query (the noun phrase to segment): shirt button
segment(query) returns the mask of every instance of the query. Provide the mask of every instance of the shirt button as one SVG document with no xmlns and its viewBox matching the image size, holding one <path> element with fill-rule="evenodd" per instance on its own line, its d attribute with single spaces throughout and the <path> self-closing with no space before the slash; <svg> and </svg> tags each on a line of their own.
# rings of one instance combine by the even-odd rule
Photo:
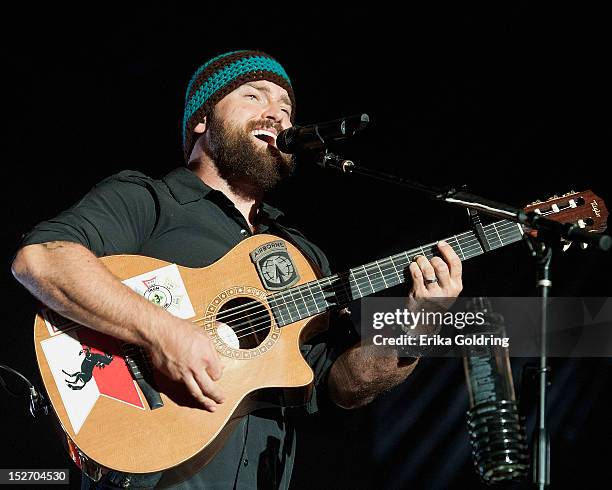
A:
<svg viewBox="0 0 612 490">
<path fill-rule="evenodd" d="M 246 459 L 243 459 L 243 464 L 245 467 L 248 466 L 248 459 L 244 458 Z"/>
<path fill-rule="evenodd" d="M 245 237 L 249 236 L 249 232 L 245 229 L 241 229 L 240 232 L 243 237 Z"/>
</svg>

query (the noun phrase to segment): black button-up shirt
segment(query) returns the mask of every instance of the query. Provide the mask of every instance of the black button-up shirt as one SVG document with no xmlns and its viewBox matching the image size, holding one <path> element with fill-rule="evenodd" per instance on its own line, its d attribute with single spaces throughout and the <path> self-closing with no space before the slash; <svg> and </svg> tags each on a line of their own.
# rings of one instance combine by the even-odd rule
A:
<svg viewBox="0 0 612 490">
<path fill-rule="evenodd" d="M 118 254 L 133 254 L 149 256 L 188 267 L 204 267 L 223 257 L 231 248 L 251 234 L 246 220 L 224 194 L 205 185 L 200 178 L 186 168 L 177 168 L 158 181 L 134 171 L 124 171 L 99 183 L 78 203 L 54 218 L 38 224 L 24 239 L 22 245 L 60 240 L 80 243 L 99 256 Z M 293 409 L 273 408 L 256 411 L 241 421 L 222 449 L 204 469 L 177 487 L 181 489 L 288 488 L 295 451 L 295 431 L 290 422 Z M 319 335 L 302 347 L 302 353 L 315 372 L 316 393 L 305 408 L 309 413 L 315 411 L 325 398 L 325 379 L 329 368 L 337 356 L 355 340 L 351 336 L 350 327 L 337 322 L 330 331 Z M 258 213 L 257 232 L 276 234 L 292 242 L 316 264 L 325 276 L 330 274 L 328 262 L 323 252 L 296 230 L 277 223 L 283 213 L 264 203 Z M 111 473 L 105 479 L 117 485 L 139 486 L 141 477 Z"/>
</svg>

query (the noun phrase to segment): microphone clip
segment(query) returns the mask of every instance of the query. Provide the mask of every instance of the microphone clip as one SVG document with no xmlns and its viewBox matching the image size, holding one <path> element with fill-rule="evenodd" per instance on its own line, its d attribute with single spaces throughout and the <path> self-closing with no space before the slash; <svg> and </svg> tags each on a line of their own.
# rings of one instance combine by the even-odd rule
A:
<svg viewBox="0 0 612 490">
<path fill-rule="evenodd" d="M 320 159 L 317 159 L 316 163 L 323 168 L 330 168 L 335 169 L 345 174 L 349 174 L 352 173 L 355 167 L 355 163 L 351 160 L 346 159 L 336 154 L 327 151 L 321 155 Z"/>
</svg>

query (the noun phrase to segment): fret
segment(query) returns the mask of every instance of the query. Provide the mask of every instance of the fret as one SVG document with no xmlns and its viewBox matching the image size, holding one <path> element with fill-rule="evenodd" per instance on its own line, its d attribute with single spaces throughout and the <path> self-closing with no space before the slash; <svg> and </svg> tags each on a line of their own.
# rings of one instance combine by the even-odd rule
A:
<svg viewBox="0 0 612 490">
<path fill-rule="evenodd" d="M 317 294 L 320 295 L 320 299 L 322 300 L 323 306 L 323 310 L 325 310 L 328 308 L 329 304 L 326 297 L 322 287 L 321 286 L 321 281 L 316 281 L 315 284 L 318 288 L 319 290 Z"/>
<path fill-rule="evenodd" d="M 376 292 L 376 287 L 375 289 L 373 285 L 370 276 L 367 271 L 365 265 L 361 267 L 362 268 L 366 278 L 367 279 L 371 289 L 371 293 L 369 294 L 372 294 Z"/>
<path fill-rule="evenodd" d="M 522 239 L 522 234 L 519 228 L 516 223 L 508 221 L 500 221 L 487 226 L 485 233 L 489 233 L 492 234 L 491 227 L 498 238 L 499 244 L 493 248 L 499 248 L 506 245 L 513 243 Z M 505 229 L 501 228 L 501 234 L 499 231 L 499 227 L 508 227 Z M 505 235 L 510 235 L 505 238 L 502 238 L 502 233 Z"/>
<path fill-rule="evenodd" d="M 392 266 L 398 279 L 398 283 L 396 284 L 401 284 L 403 281 L 402 276 L 401 276 L 399 271 L 402 270 L 403 272 L 403 269 L 401 265 L 399 269 L 395 264 L 395 258 L 393 258 L 398 256 L 392 256 L 391 258 L 390 256 L 391 264 Z"/>
<path fill-rule="evenodd" d="M 288 314 L 291 323 L 300 319 L 299 312 L 296 304 L 291 293 L 291 289 L 290 289 L 283 292 L 281 296 L 284 302 L 284 305 Z M 290 297 L 290 301 L 292 301 L 293 305 L 286 299 L 287 293 Z"/>
<path fill-rule="evenodd" d="M 470 244 L 470 249 L 466 255 L 465 260 L 478 256 L 484 253 L 484 251 L 482 247 L 479 242 L 472 244 L 471 246 Z"/>
<path fill-rule="evenodd" d="M 351 292 L 347 289 L 344 278 L 342 276 L 338 275 L 338 281 L 342 287 L 345 295 L 347 300 L 341 303 L 346 303 L 351 301 L 352 297 Z"/>
<path fill-rule="evenodd" d="M 466 260 L 473 257 L 480 255 L 484 253 L 484 251 L 481 245 L 476 236 L 473 232 L 467 232 L 465 237 L 464 246 L 462 250 L 464 256 L 461 260 Z"/>
<path fill-rule="evenodd" d="M 422 255 L 426 257 L 427 259 L 427 255 L 422 246 L 421 245 L 420 249 L 422 253 Z"/>
<path fill-rule="evenodd" d="M 350 284 L 351 279 L 352 280 L 357 290 L 357 295 L 354 294 L 354 291 L 351 285 L 351 290 L 353 293 L 352 297 L 357 298 L 361 298 L 365 296 L 366 295 L 362 293 L 358 283 L 355 278 L 353 273 L 351 269 L 348 276 L 349 278 L 349 286 Z"/>
<path fill-rule="evenodd" d="M 463 260 L 467 260 L 474 257 L 478 256 L 484 253 L 483 249 L 482 249 L 479 244 L 477 247 L 479 247 L 476 249 L 468 252 L 468 253 Z"/>
<path fill-rule="evenodd" d="M 403 281 L 397 279 L 399 279 L 398 273 L 393 261 L 393 256 L 381 260 L 378 262 L 382 265 L 383 275 L 387 287 L 392 287 L 398 285 Z"/>
<path fill-rule="evenodd" d="M 280 305 L 271 303 L 277 303 L 281 293 L 277 293 L 277 294 L 270 296 L 268 300 L 268 303 L 275 317 L 277 325 L 281 326 L 292 322 L 286 322 L 282 313 L 282 309 Z M 280 321 L 276 316 L 277 312 L 280 317 Z"/>
<path fill-rule="evenodd" d="M 330 309 L 344 305 L 352 300 L 361 298 L 405 282 L 404 270 L 417 257 L 422 255 L 430 260 L 438 254 L 437 242 L 434 242 L 360 266 L 351 269 L 347 272 L 327 277 L 271 295 L 269 299 L 270 306 L 274 313 L 279 315 L 281 320 L 278 324 L 282 326 Z M 521 230 L 515 227 L 513 222 L 500 221 L 483 227 L 492 250 L 522 239 Z M 445 239 L 461 259 L 465 260 L 485 253 L 480 242 L 472 230 Z"/>
<path fill-rule="evenodd" d="M 523 235 L 521 231 L 520 225 L 516 223 L 508 221 L 503 222 L 499 222 L 499 226 L 503 226 L 507 228 L 503 230 L 504 235 L 508 235 L 504 238 L 503 245 L 507 245 L 513 243 L 522 239 Z"/>
<path fill-rule="evenodd" d="M 406 268 L 409 267 L 410 263 L 412 262 L 411 258 L 409 254 L 409 251 L 407 251 L 402 254 L 403 255 L 404 255 L 406 259 L 406 264 L 402 267 Z"/>
<path fill-rule="evenodd" d="M 301 292 L 300 287 L 290 289 L 290 294 L 294 304 L 298 313 L 298 317 L 301 318 L 308 316 L 308 309 Z"/>
<path fill-rule="evenodd" d="M 312 312 L 311 314 L 316 314 L 320 312 L 320 308 L 312 292 L 310 284 L 304 284 L 299 287 L 301 295 L 303 297 L 308 310 Z"/>
<path fill-rule="evenodd" d="M 325 309 L 325 307 L 320 307 L 316 298 L 313 293 L 311 285 L 305 285 L 305 286 L 308 290 L 309 293 L 313 300 L 315 311 L 317 313 L 318 313 Z"/>
<path fill-rule="evenodd" d="M 307 317 L 314 313 L 310 313 L 310 308 L 307 300 L 304 296 L 300 285 L 299 287 L 293 288 L 296 293 L 299 293 L 299 296 L 296 302 L 297 308 L 299 313 L 302 318 Z"/>
<path fill-rule="evenodd" d="M 485 235 L 486 235 L 490 245 L 491 249 L 497 249 L 503 246 L 503 244 L 498 234 L 495 229 L 491 230 L 493 227 L 492 225 L 487 225 L 489 226 L 484 227 L 485 231 Z"/>
<path fill-rule="evenodd" d="M 340 298 L 339 298 L 336 290 L 334 286 L 335 279 L 337 279 L 337 275 L 333 275 L 323 279 L 327 281 L 326 288 L 327 286 L 327 291 L 332 293 L 333 297 L 332 302 L 330 306 L 333 306 L 341 304 Z"/>
<path fill-rule="evenodd" d="M 363 266 L 364 271 L 369 281 L 373 291 L 371 292 L 376 292 L 382 289 L 380 286 L 380 280 L 377 276 L 381 276 L 381 273 L 376 271 L 377 262 L 373 262 Z"/>
<path fill-rule="evenodd" d="M 492 225 L 499 239 L 500 245 L 500 247 L 503 246 L 503 242 L 500 235 L 498 231 L 495 223 L 492 224 Z"/>
<path fill-rule="evenodd" d="M 386 283 L 385 277 L 379 263 L 379 261 L 376 261 L 375 263 L 378 268 L 379 271 L 383 281 L 385 288 L 388 288 L 387 281 Z"/>
<path fill-rule="evenodd" d="M 454 237 L 456 243 L 459 250 L 458 249 L 459 253 L 456 255 L 460 255 L 461 260 L 465 260 L 466 255 L 465 254 L 463 251 L 463 250 L 457 237 Z M 449 240 L 448 244 L 452 246 Z"/>
</svg>

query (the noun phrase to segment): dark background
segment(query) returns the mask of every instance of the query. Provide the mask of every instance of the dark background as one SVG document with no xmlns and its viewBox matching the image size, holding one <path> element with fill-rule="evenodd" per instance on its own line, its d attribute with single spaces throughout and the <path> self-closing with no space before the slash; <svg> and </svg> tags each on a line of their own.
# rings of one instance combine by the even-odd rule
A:
<svg viewBox="0 0 612 490">
<path fill-rule="evenodd" d="M 297 98 L 298 125 L 366 111 L 372 119 L 368 131 L 345 147 L 345 155 L 361 164 L 437 185 L 467 184 L 473 192 L 518 206 L 572 190 L 590 189 L 612 203 L 612 189 L 607 174 L 611 153 L 609 52 L 611 40 L 604 11 L 539 6 L 449 7 L 437 4 L 427 8 L 386 6 L 380 2 L 363 7 L 330 3 L 314 6 L 300 3 L 301 13 L 286 4 L 257 3 L 220 7 L 166 7 L 152 2 L 143 7 L 26 7 L 0 15 L 3 111 L 2 158 L 4 163 L 2 292 L 4 316 L 1 362 L 35 377 L 31 327 L 37 304 L 10 276 L 10 260 L 21 235 L 36 223 L 69 206 L 99 180 L 124 168 L 136 169 L 157 177 L 182 163 L 180 128 L 185 87 L 193 71 L 210 57 L 233 49 L 261 49 L 278 57 L 292 79 Z M 467 398 L 459 360 L 425 360 L 407 382 L 360 411 L 317 415 L 305 421 L 301 431 L 293 488 L 482 488 L 471 466 L 465 421 Z M 464 210 L 430 202 L 413 192 L 355 177 L 346 178 L 302 163 L 293 179 L 269 199 L 326 251 L 336 271 L 466 230 Z M 552 360 L 553 382 L 549 407 L 552 436 L 552 488 L 607 482 L 612 432 L 609 411 L 612 376 L 610 359 Z M 25 412 L 26 404 L 1 393 L 0 402 L 1 468 L 72 468 L 73 481 L 79 478 L 45 420 L 32 420 Z M 534 295 L 534 267 L 522 243 L 464 264 L 465 295 L 525 296 Z M 553 275 L 555 296 L 611 296 L 612 254 L 576 250 L 555 257 Z M 533 399 L 527 392 L 521 401 L 530 429 L 533 425 Z M 512 362 L 518 390 L 523 360 Z M 10 375 L 6 376 L 12 387 L 20 387 Z"/>
</svg>

